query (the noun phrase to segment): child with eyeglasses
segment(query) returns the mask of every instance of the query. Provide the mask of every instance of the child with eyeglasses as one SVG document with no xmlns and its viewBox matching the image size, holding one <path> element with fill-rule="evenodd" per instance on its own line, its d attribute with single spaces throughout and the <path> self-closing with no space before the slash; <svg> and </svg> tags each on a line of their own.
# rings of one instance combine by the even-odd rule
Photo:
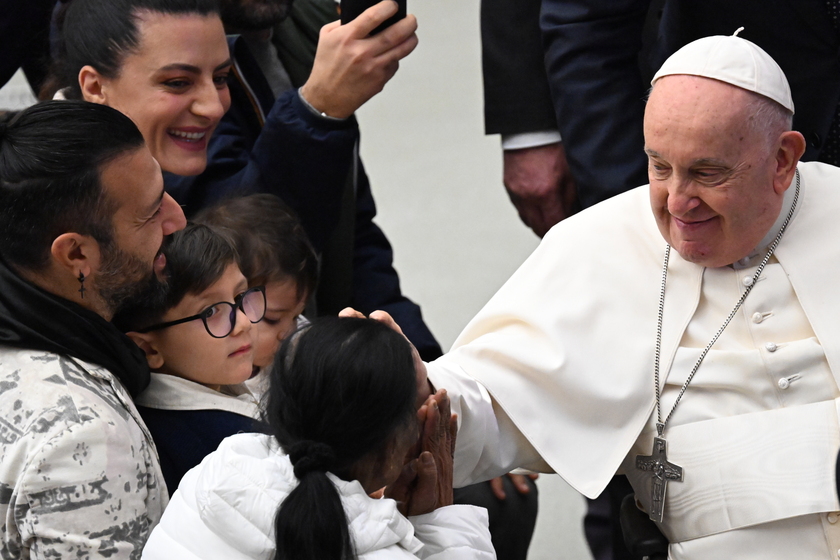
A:
<svg viewBox="0 0 840 560">
<path fill-rule="evenodd" d="M 165 249 L 167 281 L 165 292 L 149 298 L 146 306 L 123 310 L 114 320 L 145 353 L 152 375 L 150 386 L 135 400 L 156 444 L 166 485 L 174 493 L 182 476 L 216 448 L 223 439 L 236 433 L 260 431 L 256 423 L 259 413 L 258 399 L 244 383 L 252 374 L 256 340 L 254 325 L 263 319 L 266 310 L 265 287 L 249 285 L 240 269 L 234 243 L 221 230 L 203 224 L 190 224 L 183 230 L 175 233 Z"/>
<path fill-rule="evenodd" d="M 253 376 L 247 384 L 258 395 L 267 391 L 267 372 L 282 341 L 307 320 L 301 314 L 315 290 L 318 276 L 318 259 L 299 221 L 278 197 L 268 194 L 255 194 L 227 200 L 215 206 L 201 211 L 195 218 L 196 222 L 210 225 L 223 231 L 232 239 L 239 256 L 240 268 L 247 279 L 249 287 L 264 286 L 267 304 L 264 320 L 253 326 L 256 333 Z"/>
</svg>

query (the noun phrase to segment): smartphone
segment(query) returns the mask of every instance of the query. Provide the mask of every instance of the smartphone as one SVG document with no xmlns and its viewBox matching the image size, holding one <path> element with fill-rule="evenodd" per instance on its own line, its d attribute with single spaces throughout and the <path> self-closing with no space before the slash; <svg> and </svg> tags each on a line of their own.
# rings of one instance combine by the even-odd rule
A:
<svg viewBox="0 0 840 560">
<path fill-rule="evenodd" d="M 340 14 L 341 24 L 343 25 L 353 20 L 370 7 L 382 0 L 340 0 Z M 396 14 L 384 22 L 370 33 L 375 35 L 401 19 L 405 18 L 407 14 L 407 0 L 396 0 L 398 4 L 398 10 Z"/>
</svg>

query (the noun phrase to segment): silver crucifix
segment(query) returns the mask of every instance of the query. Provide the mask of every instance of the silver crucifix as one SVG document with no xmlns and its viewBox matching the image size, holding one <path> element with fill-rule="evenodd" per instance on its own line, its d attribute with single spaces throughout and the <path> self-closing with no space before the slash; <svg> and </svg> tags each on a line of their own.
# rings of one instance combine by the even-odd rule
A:
<svg viewBox="0 0 840 560">
<path fill-rule="evenodd" d="M 636 455 L 636 468 L 642 471 L 649 471 L 651 475 L 651 502 L 649 516 L 653 521 L 662 522 L 664 513 L 664 503 L 667 483 L 669 480 L 683 482 L 683 468 L 667 461 L 666 452 L 666 442 L 664 438 L 654 437 L 652 454 L 648 456 Z"/>
</svg>

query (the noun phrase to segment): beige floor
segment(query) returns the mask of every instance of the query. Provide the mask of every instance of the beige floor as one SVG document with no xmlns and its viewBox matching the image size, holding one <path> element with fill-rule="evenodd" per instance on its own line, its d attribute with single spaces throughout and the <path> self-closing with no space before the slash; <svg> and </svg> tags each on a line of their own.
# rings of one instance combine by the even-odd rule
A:
<svg viewBox="0 0 840 560">
<path fill-rule="evenodd" d="M 501 186 L 501 158 L 498 137 L 483 136 L 478 9 L 479 1 L 410 0 L 409 10 L 418 16 L 420 46 L 403 64 L 398 74 L 381 94 L 359 112 L 363 133 L 362 152 L 379 208 L 378 222 L 393 243 L 404 292 L 422 305 L 427 322 L 446 350 L 469 320 L 537 245 L 538 239 L 520 223 Z M 582 498 L 555 474 L 540 478 L 540 513 L 529 560 L 589 560 L 580 527 L 583 508 Z M 0 108 L 22 107 L 30 102 L 30 93 L 20 76 L 0 91 Z"/>
</svg>

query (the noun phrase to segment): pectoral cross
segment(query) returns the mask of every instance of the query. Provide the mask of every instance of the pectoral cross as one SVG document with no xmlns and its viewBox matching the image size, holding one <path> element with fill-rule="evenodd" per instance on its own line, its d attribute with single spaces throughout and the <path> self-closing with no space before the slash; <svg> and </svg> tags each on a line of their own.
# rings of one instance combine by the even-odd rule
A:
<svg viewBox="0 0 840 560">
<path fill-rule="evenodd" d="M 636 455 L 636 468 L 642 471 L 651 471 L 651 502 L 649 516 L 651 520 L 662 523 L 664 512 L 664 504 L 667 482 L 670 480 L 683 482 L 683 468 L 667 461 L 666 452 L 666 442 L 664 438 L 655 436 L 651 456 Z"/>
</svg>

